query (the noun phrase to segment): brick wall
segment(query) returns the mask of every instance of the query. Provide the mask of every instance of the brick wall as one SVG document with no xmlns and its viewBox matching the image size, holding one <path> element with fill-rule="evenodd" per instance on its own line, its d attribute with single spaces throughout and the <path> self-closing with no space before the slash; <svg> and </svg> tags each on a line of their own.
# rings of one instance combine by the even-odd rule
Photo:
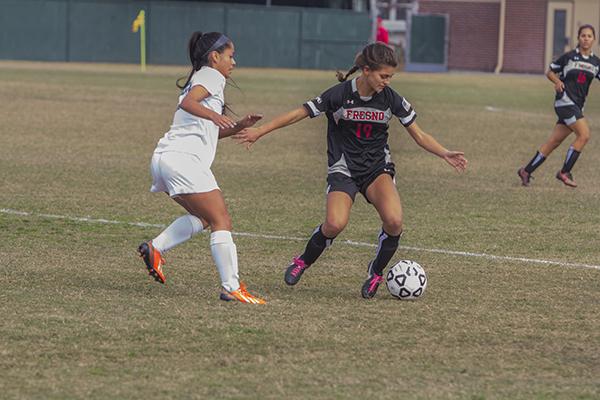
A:
<svg viewBox="0 0 600 400">
<path fill-rule="evenodd" d="M 547 0 L 529 0 L 525 1 L 517 0 L 507 0 L 506 11 L 505 34 L 503 72 L 539 73 L 544 71 L 546 67 L 544 62 L 547 4 Z"/>
<path fill-rule="evenodd" d="M 493 71 L 497 63 L 500 4 L 488 2 L 478 3 L 474 2 L 419 0 L 419 13 L 449 14 L 449 31 L 448 64 L 449 69 L 466 70 Z M 526 3 L 534 0 L 522 1 Z"/>
</svg>

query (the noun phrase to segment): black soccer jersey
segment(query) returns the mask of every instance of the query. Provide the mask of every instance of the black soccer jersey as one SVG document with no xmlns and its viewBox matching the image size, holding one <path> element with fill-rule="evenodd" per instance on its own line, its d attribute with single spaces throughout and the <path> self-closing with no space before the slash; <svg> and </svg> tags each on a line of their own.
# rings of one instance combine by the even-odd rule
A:
<svg viewBox="0 0 600 400">
<path fill-rule="evenodd" d="M 389 87 L 367 98 L 359 96 L 355 79 L 331 87 L 318 97 L 303 104 L 308 111 L 311 118 L 326 113 L 328 120 L 328 174 L 340 173 L 359 180 L 365 179 L 383 164 L 392 162 L 388 144 L 388 124 L 393 115 L 398 117 L 403 126 L 407 127 L 415 121 L 417 115 L 409 102 Z"/>
<path fill-rule="evenodd" d="M 594 77 L 600 79 L 600 59 L 592 53 L 592 54 L 586 57 L 581 54 L 578 48 L 573 50 L 562 55 L 555 61 L 550 64 L 550 68 L 553 72 L 558 74 L 565 87 L 564 93 L 556 93 L 555 107 L 576 105 L 582 109 L 589 90 L 590 85 Z"/>
</svg>

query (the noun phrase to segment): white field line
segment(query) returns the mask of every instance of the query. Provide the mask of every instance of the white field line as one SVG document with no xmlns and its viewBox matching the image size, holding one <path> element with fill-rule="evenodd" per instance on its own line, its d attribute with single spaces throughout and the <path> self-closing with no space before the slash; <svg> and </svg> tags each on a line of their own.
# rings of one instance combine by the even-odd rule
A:
<svg viewBox="0 0 600 400">
<path fill-rule="evenodd" d="M 513 261 L 533 264 L 554 265 L 564 267 L 574 267 L 600 270 L 600 265 L 595 265 L 579 263 L 573 263 L 550 260 L 495 255 L 483 253 L 479 253 L 431 248 L 424 248 L 409 246 L 399 246 L 400 249 L 421 252 L 437 253 L 441 254 L 457 256 L 485 258 L 491 260 L 498 260 Z M 5 214 L 23 216 L 29 216 L 43 218 L 68 220 L 77 222 L 90 223 L 122 225 L 141 227 L 165 228 L 166 224 L 155 224 L 143 222 L 129 222 L 114 220 L 101 219 L 86 217 L 78 217 L 50 214 L 25 212 L 11 209 L 0 208 L 0 213 Z M 233 235 L 256 238 L 275 240 L 298 241 L 305 242 L 307 238 L 243 232 L 232 232 Z M 376 247 L 376 244 L 347 240 L 341 240 L 337 242 L 352 246 L 369 247 Z"/>
</svg>

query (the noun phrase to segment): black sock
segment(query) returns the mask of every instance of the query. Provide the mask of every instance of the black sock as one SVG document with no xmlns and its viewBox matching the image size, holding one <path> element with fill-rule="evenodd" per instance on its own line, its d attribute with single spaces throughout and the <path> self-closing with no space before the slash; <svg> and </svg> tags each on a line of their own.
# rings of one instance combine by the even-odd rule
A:
<svg viewBox="0 0 600 400">
<path fill-rule="evenodd" d="M 527 173 L 531 174 L 532 173 L 545 161 L 546 157 L 538 151 L 536 154 L 527 165 L 524 169 Z"/>
<path fill-rule="evenodd" d="M 375 258 L 372 263 L 370 271 L 382 276 L 383 271 L 395 253 L 399 245 L 399 240 L 402 234 L 395 236 L 390 236 L 382 229 L 379 235 L 378 241 L 379 243 L 376 254 Z"/>
<path fill-rule="evenodd" d="M 570 172 L 577 160 L 581 152 L 576 150 L 571 146 L 568 151 L 565 160 L 564 164 L 561 170 L 561 172 L 566 173 Z"/>
<path fill-rule="evenodd" d="M 310 239 L 307 244 L 304 252 L 299 258 L 303 260 L 308 266 L 314 263 L 326 248 L 330 246 L 335 238 L 328 238 L 322 233 L 321 224 L 313 233 Z"/>
</svg>

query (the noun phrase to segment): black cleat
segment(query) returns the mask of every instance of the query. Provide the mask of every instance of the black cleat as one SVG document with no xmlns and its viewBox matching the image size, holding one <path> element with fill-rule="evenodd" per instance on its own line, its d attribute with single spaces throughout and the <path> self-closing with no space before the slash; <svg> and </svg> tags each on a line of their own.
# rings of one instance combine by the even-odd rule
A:
<svg viewBox="0 0 600 400">
<path fill-rule="evenodd" d="M 375 296 L 379 286 L 384 280 L 383 276 L 375 273 L 371 269 L 373 261 L 370 261 L 368 269 L 368 278 L 363 285 L 361 290 L 361 294 L 363 298 L 368 299 L 372 298 Z"/>
<path fill-rule="evenodd" d="M 286 270 L 284 278 L 286 284 L 291 286 L 297 284 L 305 270 L 309 267 L 303 260 L 296 256 Z"/>
</svg>

